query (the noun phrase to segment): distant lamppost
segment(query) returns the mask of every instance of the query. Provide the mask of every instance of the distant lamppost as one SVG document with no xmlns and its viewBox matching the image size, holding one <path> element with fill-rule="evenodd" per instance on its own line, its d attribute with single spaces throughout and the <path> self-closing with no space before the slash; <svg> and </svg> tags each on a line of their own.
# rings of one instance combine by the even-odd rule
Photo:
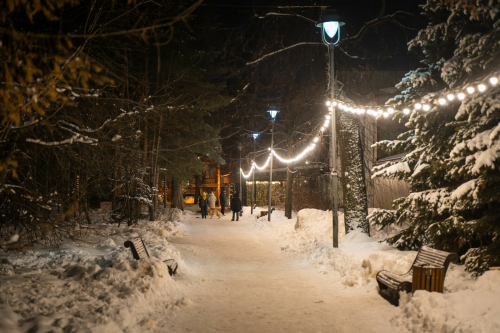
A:
<svg viewBox="0 0 500 333">
<path fill-rule="evenodd" d="M 334 69 L 334 48 L 340 38 L 340 27 L 346 23 L 340 21 L 340 17 L 336 14 L 336 10 L 332 9 L 326 9 L 317 26 L 322 29 L 322 36 L 323 42 L 329 47 L 330 63 L 330 92 L 331 98 L 333 101 L 335 97 L 334 82 L 335 84 Z M 337 210 L 338 204 L 338 178 L 336 167 L 336 109 L 334 104 L 331 105 L 332 117 L 331 146 L 332 162 L 331 169 L 332 193 L 333 205 L 332 209 L 333 221 L 333 247 L 338 248 L 338 214 Z"/>
<path fill-rule="evenodd" d="M 269 190 L 268 211 L 268 221 L 271 221 L 271 214 L 272 186 L 272 179 L 273 157 L 273 153 L 274 131 L 274 125 L 275 119 L 277 115 L 279 112 L 276 108 L 275 106 L 270 106 L 267 111 L 270 115 L 272 119 L 272 139 L 270 151 L 271 152 L 270 159 L 270 171 Z"/>
<path fill-rule="evenodd" d="M 240 143 L 238 143 L 237 146 L 237 148 L 240 152 L 239 169 L 240 170 L 239 175 L 239 185 L 240 189 L 239 190 L 240 194 L 240 198 L 243 205 L 242 188 L 242 181 L 241 156 L 241 152 L 243 148 L 243 145 Z"/>
<path fill-rule="evenodd" d="M 255 172 L 252 172 L 252 183 L 251 202 L 251 214 L 253 214 L 254 205 L 255 187 L 255 177 L 254 179 Z M 259 133 L 254 133 L 252 134 L 254 141 L 254 148 L 253 161 L 255 164 L 256 145 L 256 140 L 259 135 Z"/>
</svg>

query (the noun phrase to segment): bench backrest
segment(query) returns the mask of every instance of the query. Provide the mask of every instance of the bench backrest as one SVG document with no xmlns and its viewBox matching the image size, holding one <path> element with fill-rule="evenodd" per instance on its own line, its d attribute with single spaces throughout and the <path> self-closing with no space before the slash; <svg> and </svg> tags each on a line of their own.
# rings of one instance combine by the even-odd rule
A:
<svg viewBox="0 0 500 333">
<path fill-rule="evenodd" d="M 136 239 L 129 240 L 124 243 L 124 246 L 128 248 L 130 247 L 133 255 L 134 259 L 138 260 L 141 259 L 145 259 L 149 258 L 149 254 L 146 248 L 142 239 L 140 238 L 134 238 Z"/>
<path fill-rule="evenodd" d="M 450 263 L 454 263 L 458 261 L 458 255 L 454 253 L 450 253 L 434 249 L 426 246 L 422 246 L 418 253 L 416 258 L 412 266 L 418 265 L 419 266 L 425 265 L 429 265 L 438 267 L 443 266 L 446 272 Z"/>
</svg>

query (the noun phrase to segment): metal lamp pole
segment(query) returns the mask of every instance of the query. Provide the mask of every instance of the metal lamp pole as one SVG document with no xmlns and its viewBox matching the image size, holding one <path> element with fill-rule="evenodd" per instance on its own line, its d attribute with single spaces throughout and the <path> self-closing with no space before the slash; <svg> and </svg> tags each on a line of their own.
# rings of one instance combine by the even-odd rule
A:
<svg viewBox="0 0 500 333">
<path fill-rule="evenodd" d="M 241 152 L 243 148 L 243 145 L 240 143 L 238 143 L 237 147 L 240 153 L 239 160 L 239 186 L 240 198 L 243 205 L 242 187 L 242 181 L 241 156 Z"/>
<path fill-rule="evenodd" d="M 271 212 L 272 206 L 271 208 L 272 194 L 272 177 L 273 161 L 273 157 L 272 153 L 273 149 L 274 133 L 274 120 L 273 118 L 272 125 L 272 135 L 271 150 L 270 163 L 270 171 L 269 190 L 268 209 L 268 221 L 271 221 Z"/>
<path fill-rule="evenodd" d="M 279 111 L 274 106 L 270 106 L 268 110 L 271 116 L 272 120 L 272 139 L 270 151 L 271 155 L 270 156 L 270 172 L 269 189 L 268 210 L 268 220 L 270 223 L 271 219 L 271 214 L 272 206 L 271 208 L 272 194 L 272 178 L 273 158 L 273 154 L 274 132 L 274 125 L 276 116 Z"/>
<path fill-rule="evenodd" d="M 330 96 L 333 101 L 335 97 L 334 82 L 335 84 L 334 69 L 334 48 L 340 37 L 340 26 L 344 25 L 344 23 L 340 21 L 340 17 L 336 13 L 335 9 L 326 9 L 322 17 L 321 21 L 317 26 L 322 28 L 322 38 L 324 43 L 329 47 L 330 69 Z M 338 249 L 338 208 L 338 179 L 336 157 L 336 108 L 333 102 L 331 106 L 332 114 L 331 150 L 332 157 L 331 162 L 332 203 L 332 213 L 333 217 L 332 221 L 333 233 L 333 247 Z M 330 41 L 326 38 L 325 33 L 330 39 Z M 336 34 L 336 42 L 334 38 Z"/>
<path fill-rule="evenodd" d="M 255 186 L 255 172 L 252 172 L 252 183 L 251 202 L 251 214 L 253 214 L 254 204 Z M 254 147 L 253 162 L 255 162 L 256 146 L 256 140 L 259 135 L 258 133 L 254 133 L 253 135 L 254 141 Z"/>
</svg>

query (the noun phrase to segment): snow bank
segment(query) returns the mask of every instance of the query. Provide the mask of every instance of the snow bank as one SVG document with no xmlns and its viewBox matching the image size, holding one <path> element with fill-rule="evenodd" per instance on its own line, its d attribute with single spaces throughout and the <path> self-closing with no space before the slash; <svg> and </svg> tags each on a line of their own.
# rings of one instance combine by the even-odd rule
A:
<svg viewBox="0 0 500 333">
<path fill-rule="evenodd" d="M 274 211 L 271 224 L 267 221 L 267 217 L 256 218 L 254 225 L 257 229 L 270 235 L 281 243 L 281 249 L 287 253 L 301 255 L 309 262 L 314 264 L 320 272 L 332 275 L 334 281 L 345 286 L 361 286 L 370 283 L 375 289 L 374 277 L 378 271 L 386 269 L 398 273 L 403 273 L 408 271 L 416 255 L 415 251 L 402 252 L 370 237 L 359 229 L 345 235 L 344 214 L 340 211 L 338 212 L 339 226 L 339 248 L 332 248 L 332 212 L 313 209 L 304 209 L 293 215 L 291 219 L 286 218 L 283 211 Z"/>
<path fill-rule="evenodd" d="M 172 258 L 178 262 L 180 275 L 186 272 L 187 268 L 178 251 L 168 242 L 167 237 L 176 237 L 185 235 L 182 225 L 178 222 L 151 222 L 141 221 L 138 225 L 130 227 L 123 226 L 118 229 L 116 225 L 100 225 L 93 234 L 80 243 L 65 243 L 59 249 L 29 251 L 24 254 L 2 254 L 0 269 L 0 332 L 131 332 L 154 327 L 155 315 L 159 314 L 158 308 L 167 310 L 173 307 L 178 299 L 182 298 L 174 280 L 169 276 L 167 266 L 161 261 Z M 125 240 L 139 236 L 144 240 L 151 258 L 147 260 L 133 260 L 130 249 L 123 247 Z M 189 305 L 190 300 L 185 299 L 183 304 Z"/>
<path fill-rule="evenodd" d="M 483 333 L 500 332 L 500 301 L 500 271 L 488 271 L 476 280 L 472 280 L 463 269 L 463 267 L 455 266 L 448 272 L 445 282 L 445 293 L 431 293 L 424 291 L 416 291 L 405 306 L 401 308 L 401 312 L 392 319 L 392 323 L 404 332 L 461 333 Z"/>
</svg>

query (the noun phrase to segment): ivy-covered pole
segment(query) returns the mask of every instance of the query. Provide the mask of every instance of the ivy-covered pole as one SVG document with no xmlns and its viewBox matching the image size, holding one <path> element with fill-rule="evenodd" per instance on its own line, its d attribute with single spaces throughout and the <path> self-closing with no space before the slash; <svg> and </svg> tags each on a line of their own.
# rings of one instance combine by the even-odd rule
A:
<svg viewBox="0 0 500 333">
<path fill-rule="evenodd" d="M 326 9 L 321 18 L 320 22 L 316 25 L 322 29 L 322 36 L 323 42 L 329 47 L 330 71 L 330 96 L 333 101 L 335 97 L 334 82 L 335 84 L 334 69 L 334 48 L 340 37 L 340 26 L 344 25 L 344 23 L 340 21 L 340 17 L 336 13 L 336 9 Z M 336 109 L 334 105 L 331 105 L 329 109 L 332 113 L 332 119 L 331 124 L 332 128 L 331 137 L 331 153 L 332 157 L 331 162 L 332 203 L 332 214 L 333 218 L 332 222 L 333 236 L 333 247 L 338 249 L 338 227 L 338 175 L 336 167 Z"/>
</svg>

